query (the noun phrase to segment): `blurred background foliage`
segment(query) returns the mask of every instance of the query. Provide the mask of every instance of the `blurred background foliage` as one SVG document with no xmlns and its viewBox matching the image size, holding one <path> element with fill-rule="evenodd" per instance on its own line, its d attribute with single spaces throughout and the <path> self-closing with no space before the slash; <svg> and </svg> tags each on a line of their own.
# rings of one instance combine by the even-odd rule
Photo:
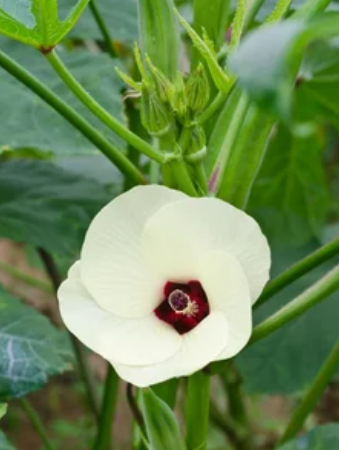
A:
<svg viewBox="0 0 339 450">
<path fill-rule="evenodd" d="M 69 339 L 62 329 L 54 299 L 51 283 L 39 256 L 41 248 L 53 255 L 63 277 L 69 265 L 77 256 L 88 224 L 102 206 L 126 187 L 124 178 L 80 133 L 1 68 L 0 73 L 0 354 L 0 401 L 9 402 L 10 408 L 2 423 L 9 440 L 0 433 L 0 450 L 22 450 L 43 448 L 26 417 L 23 397 L 28 394 L 50 430 L 56 450 L 65 448 L 86 449 L 93 438 L 95 429 L 77 372 Z M 264 162 L 256 180 L 247 209 L 260 223 L 273 248 L 273 276 L 335 237 L 339 236 L 339 39 L 332 39 L 326 42 L 317 41 L 307 47 L 293 95 L 294 119 L 292 127 L 278 120 L 272 133 Z M 314 377 L 337 338 L 339 310 L 338 293 L 266 339 L 245 350 L 236 360 L 247 396 L 246 405 L 254 439 L 259 450 L 271 449 L 293 406 Z M 114 58 L 108 52 L 97 24 L 88 8 L 59 49 L 72 72 L 85 88 L 120 121 L 134 127 L 138 126 L 138 104 L 133 99 L 122 101 L 124 86 L 113 69 L 116 65 L 134 75 L 135 71 L 132 55 L 133 44 L 138 38 L 137 0 L 96 0 L 97 5 L 111 33 Z M 106 136 L 116 142 L 135 161 L 137 154 L 88 113 L 54 74 L 38 52 L 6 37 L 0 37 L 0 48 L 26 67 L 87 118 Z M 221 376 L 213 385 L 212 423 L 209 450 L 227 450 L 228 424 L 223 421 L 230 406 L 220 394 L 225 376 Z M 282 446 L 283 450 L 334 450 L 339 447 L 339 424 L 316 428 L 298 441 Z M 255 312 L 256 323 L 279 308 L 320 278 L 336 261 L 331 261 L 302 278 Z M 338 421 L 339 380 L 335 378 L 307 426 Z M 129 449 L 131 418 L 121 389 L 116 424 L 117 450 Z M 28 25 L 32 19 L 28 1 L 0 1 L 0 8 Z M 106 367 L 101 359 L 87 353 L 87 359 L 93 370 L 99 395 Z M 259 11 L 252 26 L 261 21 L 273 10 L 275 1 L 267 0 Z M 183 34 L 182 68 L 188 71 L 188 56 L 192 51 L 190 41 Z M 192 1 L 177 0 L 177 5 L 186 19 L 192 21 Z M 76 0 L 59 0 L 61 18 L 65 17 Z M 332 1 L 328 11 L 339 11 L 339 2 Z M 292 10 L 301 7 L 303 0 L 292 2 Z M 227 29 L 221 36 L 214 36 L 221 42 L 227 38 Z M 146 168 L 149 163 L 145 157 L 138 162 Z M 260 51 L 265 54 L 265 41 Z M 179 397 L 179 415 L 182 408 Z"/>
</svg>

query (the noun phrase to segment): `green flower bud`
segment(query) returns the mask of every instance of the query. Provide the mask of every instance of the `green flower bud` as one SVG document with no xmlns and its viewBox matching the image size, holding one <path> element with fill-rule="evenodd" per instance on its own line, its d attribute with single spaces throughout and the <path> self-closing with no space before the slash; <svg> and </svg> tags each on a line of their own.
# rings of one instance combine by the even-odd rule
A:
<svg viewBox="0 0 339 450">
<path fill-rule="evenodd" d="M 186 84 L 186 94 L 188 106 L 193 113 L 197 113 L 203 110 L 207 104 L 209 100 L 210 95 L 209 84 L 205 70 L 203 65 L 200 63 L 194 72 L 190 75 Z"/>
<path fill-rule="evenodd" d="M 146 56 L 146 61 L 147 65 L 152 77 L 152 81 L 153 81 L 159 97 L 164 103 L 170 103 L 173 97 L 174 91 L 174 86 L 164 74 L 158 68 L 154 66 L 152 62 L 148 56 Z"/>
<path fill-rule="evenodd" d="M 179 71 L 174 84 L 174 91 L 171 103 L 173 109 L 178 118 L 182 121 L 187 115 L 187 102 L 184 82 L 182 75 Z"/>
<path fill-rule="evenodd" d="M 167 106 L 163 104 L 159 98 L 156 93 L 149 89 L 149 85 L 143 84 L 142 90 L 141 111 L 141 120 L 143 125 L 151 135 L 157 136 L 161 136 L 168 132 L 171 127 L 172 123 L 172 117 L 170 112 Z"/>
</svg>

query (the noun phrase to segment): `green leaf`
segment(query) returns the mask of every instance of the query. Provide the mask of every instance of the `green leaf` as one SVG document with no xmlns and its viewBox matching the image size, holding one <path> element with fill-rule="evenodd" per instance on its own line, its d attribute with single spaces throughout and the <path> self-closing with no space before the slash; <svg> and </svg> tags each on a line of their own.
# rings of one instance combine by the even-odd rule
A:
<svg viewBox="0 0 339 450">
<path fill-rule="evenodd" d="M 111 32 L 112 37 L 114 41 L 121 41 L 131 43 L 137 40 L 138 36 L 138 26 L 137 1 L 133 0 L 104 0 L 96 0 L 97 5 L 106 25 Z M 102 40 L 102 35 L 89 9 L 87 8 L 76 25 L 73 29 L 70 34 L 73 37 L 85 39 L 95 39 Z M 70 5 L 75 4 L 75 0 L 58 0 L 60 17 L 66 16 L 67 11 L 69 11 Z"/>
<path fill-rule="evenodd" d="M 185 450 L 185 445 L 181 436 L 179 425 L 173 412 L 167 404 L 154 394 L 154 392 L 150 389 L 144 389 L 142 392 L 142 408 L 146 426 L 148 440 L 150 444 L 150 450 Z"/>
<path fill-rule="evenodd" d="M 287 443 L 279 448 L 278 450 L 333 450 L 338 448 L 339 442 L 339 424 L 330 424 L 328 425 L 315 427 L 312 431 L 292 441 Z"/>
<path fill-rule="evenodd" d="M 290 394 L 300 392 L 308 387 L 318 372 L 338 338 L 338 316 L 339 312 L 338 295 L 334 294 L 326 300 L 263 340 L 258 342 L 241 353 L 236 360 L 244 380 L 246 392 L 260 394 Z M 333 266 L 334 262 L 318 268 L 306 275 L 255 311 L 254 318 L 255 325 L 260 322 L 286 304 L 319 279 Z M 272 246 L 273 263 L 272 278 L 319 247 L 319 242 L 313 241 L 306 246 L 296 249 L 288 245 Z"/>
<path fill-rule="evenodd" d="M 298 76 L 298 81 L 295 104 L 299 121 L 311 121 L 315 119 L 329 121 L 339 129 L 339 64 L 338 39 L 333 39 L 327 43 L 318 41 L 311 44 L 307 50 L 301 67 Z"/>
<path fill-rule="evenodd" d="M 0 431 L 0 449 L 3 450 L 15 450 L 11 443 L 9 442 L 3 432 Z"/>
<path fill-rule="evenodd" d="M 63 156 L 78 154 L 99 154 L 98 150 L 63 118 L 7 73 L 1 71 L 1 85 L 2 93 L 1 98 L 0 121 L 3 125 L 0 136 L 0 148 L 9 148 L 32 147 L 53 152 Z M 112 60 L 106 54 L 95 54 L 85 51 L 74 51 L 64 55 L 63 59 L 74 75 L 91 95 L 116 118 L 122 122 L 125 122 L 120 92 L 123 84 L 112 68 Z M 105 135 L 122 147 L 121 140 L 112 133 L 79 102 L 53 71 L 43 56 L 34 50 L 2 37 L 0 43 L 2 49 L 44 82 L 69 104 L 90 121 Z"/>
<path fill-rule="evenodd" d="M 104 186 L 95 181 L 57 167 L 51 163 L 43 160 L 11 160 L 0 163 L 0 238 L 8 238 L 16 241 L 29 243 L 60 255 L 67 255 L 77 257 L 85 232 L 94 215 L 112 198 Z"/>
<path fill-rule="evenodd" d="M 58 5 L 57 0 L 24 0 L 19 5 L 15 4 L 13 8 L 9 8 L 7 4 L 0 2 L 0 33 L 26 44 L 40 49 L 44 51 L 48 51 L 62 40 L 75 24 L 84 9 L 90 0 L 79 0 L 72 10 L 64 21 L 60 21 L 58 15 Z M 16 6 L 18 6 L 19 14 L 17 12 Z"/>
<path fill-rule="evenodd" d="M 7 410 L 7 404 L 0 404 L 0 419 L 6 414 Z"/>
<path fill-rule="evenodd" d="M 47 383 L 49 377 L 63 372 L 70 369 L 73 356 L 66 334 L 54 328 L 48 320 L 33 308 L 23 304 L 8 294 L 0 286 L 0 399 L 18 398 L 38 389 Z"/>
<path fill-rule="evenodd" d="M 316 19 L 307 21 L 297 20 L 289 20 L 264 27 L 248 35 L 238 49 L 230 59 L 230 68 L 239 78 L 239 82 L 252 98 L 265 108 L 269 109 L 286 121 L 291 119 L 292 114 L 293 92 L 294 82 L 303 53 L 307 45 L 314 39 L 324 39 L 339 34 L 339 14 L 332 14 Z"/>
<path fill-rule="evenodd" d="M 254 185 L 249 206 L 249 210 L 262 224 L 264 232 L 268 236 L 271 243 L 281 242 L 299 245 L 307 243 L 311 238 L 319 235 L 327 217 L 329 202 L 329 194 L 321 159 L 321 151 L 323 144 L 316 130 L 304 136 L 292 136 L 287 129 L 281 126 L 275 136 L 269 147 L 261 170 Z"/>
</svg>

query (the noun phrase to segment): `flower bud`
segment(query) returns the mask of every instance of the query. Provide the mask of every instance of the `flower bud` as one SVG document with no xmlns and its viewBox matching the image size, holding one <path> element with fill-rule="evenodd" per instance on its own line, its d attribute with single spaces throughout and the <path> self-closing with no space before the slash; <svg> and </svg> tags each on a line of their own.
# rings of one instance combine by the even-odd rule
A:
<svg viewBox="0 0 339 450">
<path fill-rule="evenodd" d="M 210 93 L 209 88 L 209 84 L 205 70 L 203 65 L 200 63 L 194 72 L 189 76 L 186 86 L 186 94 L 188 106 L 193 113 L 201 112 L 205 107 L 209 100 Z"/>
<path fill-rule="evenodd" d="M 157 94 L 148 88 L 150 87 L 143 83 L 142 93 L 141 108 L 141 120 L 143 125 L 151 135 L 160 136 L 166 133 L 170 129 L 172 122 L 172 117 L 170 112 L 166 105 L 163 104 Z"/>
<path fill-rule="evenodd" d="M 170 103 L 172 99 L 174 91 L 174 86 L 169 80 L 163 73 L 162 71 L 155 67 L 150 58 L 146 56 L 146 61 L 147 65 L 152 77 L 152 82 L 153 80 L 158 95 L 161 101 L 165 103 Z"/>
<path fill-rule="evenodd" d="M 187 101 L 186 96 L 185 87 L 182 75 L 179 71 L 177 75 L 174 85 L 174 91 L 171 104 L 172 107 L 177 116 L 178 116 L 179 120 L 183 120 L 187 114 Z"/>
</svg>

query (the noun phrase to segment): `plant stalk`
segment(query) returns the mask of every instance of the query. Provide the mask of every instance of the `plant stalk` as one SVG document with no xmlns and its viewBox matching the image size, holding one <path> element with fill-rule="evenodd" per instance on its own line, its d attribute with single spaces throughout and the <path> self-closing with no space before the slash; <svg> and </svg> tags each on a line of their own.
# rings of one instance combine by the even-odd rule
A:
<svg viewBox="0 0 339 450">
<path fill-rule="evenodd" d="M 326 244 L 300 261 L 288 268 L 288 269 L 271 281 L 267 285 L 254 307 L 255 308 L 261 305 L 276 294 L 299 278 L 328 260 L 339 254 L 339 238 L 337 238 L 327 244 Z"/>
<path fill-rule="evenodd" d="M 27 416 L 33 427 L 39 436 L 44 446 L 44 450 L 55 450 L 51 443 L 45 430 L 45 428 L 39 417 L 37 413 L 27 398 L 21 398 L 20 401 L 21 406 Z"/>
<path fill-rule="evenodd" d="M 91 0 L 89 4 L 89 7 L 95 20 L 98 27 L 103 37 L 105 44 L 106 49 L 109 54 L 112 58 L 116 58 L 117 56 L 113 46 L 113 41 L 110 35 L 109 29 L 108 28 L 101 14 L 97 4 L 95 0 Z"/>
<path fill-rule="evenodd" d="M 112 434 L 112 428 L 113 420 L 116 408 L 118 393 L 119 380 L 118 376 L 111 365 L 109 363 L 106 379 L 101 412 L 100 414 L 99 427 L 97 436 L 93 450 L 109 450 L 111 442 Z"/>
<path fill-rule="evenodd" d="M 9 57 L 4 52 L 0 51 L 0 66 L 37 95 L 48 104 L 76 128 L 91 142 L 115 165 L 121 170 L 121 172 L 130 178 L 137 184 L 146 184 L 144 176 L 137 167 L 132 164 L 113 144 L 105 138 L 87 121 L 39 80 L 32 75 L 24 68 Z"/>
<path fill-rule="evenodd" d="M 164 154 L 154 148 L 119 122 L 94 99 L 81 85 L 73 76 L 58 56 L 55 50 L 45 55 L 50 64 L 61 79 L 81 102 L 102 122 L 115 133 L 140 152 L 159 163 L 164 163 L 166 159 Z"/>
<path fill-rule="evenodd" d="M 187 450 L 206 450 L 209 419 L 210 389 L 210 376 L 201 371 L 191 375 L 188 381 L 187 406 L 186 417 L 186 438 Z"/>
<path fill-rule="evenodd" d="M 334 292 L 339 289 L 339 266 L 337 266 L 316 283 L 288 304 L 254 328 L 252 336 L 249 342 L 250 345 L 266 337 L 287 323 L 294 319 L 325 299 Z"/>
<path fill-rule="evenodd" d="M 0 270 L 11 277 L 17 280 L 26 284 L 27 285 L 40 290 L 46 293 L 50 294 L 54 292 L 53 288 L 49 282 L 33 277 L 22 271 L 17 269 L 17 268 L 2 261 L 0 261 Z"/>
<path fill-rule="evenodd" d="M 321 368 L 308 391 L 295 411 L 292 415 L 286 429 L 279 442 L 279 446 L 283 444 L 296 436 L 301 429 L 307 417 L 311 413 L 315 406 L 335 372 L 339 364 L 339 339 Z"/>
</svg>

